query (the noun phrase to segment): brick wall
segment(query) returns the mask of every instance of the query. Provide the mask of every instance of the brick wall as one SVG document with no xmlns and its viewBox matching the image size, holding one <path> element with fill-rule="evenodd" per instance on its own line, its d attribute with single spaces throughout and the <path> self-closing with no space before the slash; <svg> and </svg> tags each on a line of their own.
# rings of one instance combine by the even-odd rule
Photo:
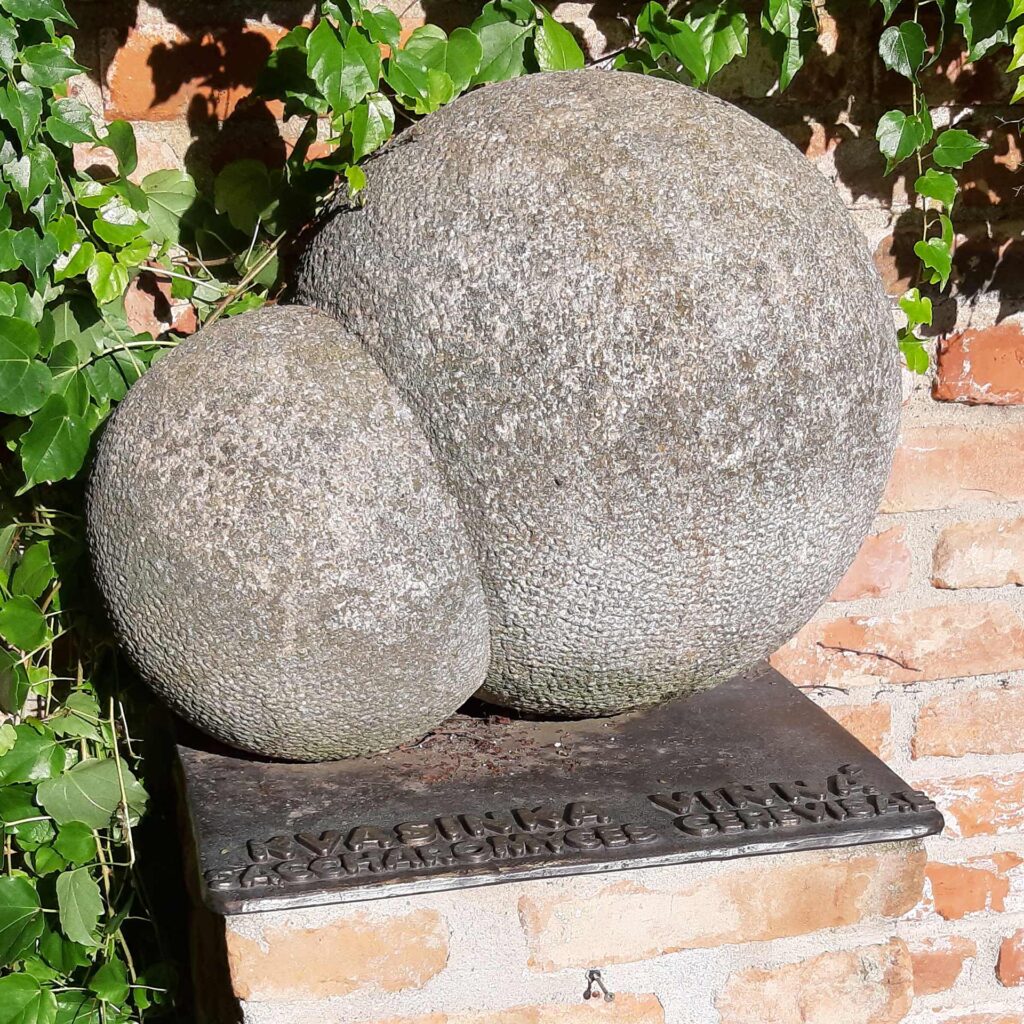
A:
<svg viewBox="0 0 1024 1024">
<path fill-rule="evenodd" d="M 959 124 L 981 133 L 992 147 L 971 165 L 971 182 L 960 204 L 953 296 L 936 306 L 937 366 L 926 379 L 906 375 L 903 437 L 877 526 L 832 600 L 775 658 L 776 665 L 909 780 L 937 797 L 949 823 L 946 835 L 915 845 L 512 885 L 305 914 L 263 915 L 228 922 L 228 946 L 235 987 L 250 1022 L 411 1020 L 421 1024 L 547 1023 L 584 1021 L 863 1024 L 1020 1024 L 1024 1019 L 1024 589 L 1024 337 L 1018 324 L 1022 293 L 1020 144 L 1005 80 L 991 61 L 969 70 L 945 54 L 926 73 L 936 124 Z M 181 162 L 197 173 L 244 155 L 281 160 L 292 135 L 266 106 L 246 98 L 257 68 L 283 30 L 308 16 L 303 2 L 113 2 L 76 4 L 80 60 L 99 71 L 77 87 L 99 113 L 133 120 L 140 140 L 140 173 Z M 904 99 L 904 83 L 868 58 L 877 30 L 861 2 L 826 19 L 817 50 L 784 98 L 758 99 L 772 73 L 756 46 L 740 71 L 723 74 L 720 90 L 780 129 L 835 183 L 865 235 L 892 295 L 908 285 L 919 222 L 908 207 L 905 182 L 887 180 L 872 137 L 879 113 Z M 576 23 L 592 54 L 621 45 L 627 36 L 620 16 L 630 4 L 555 3 L 558 16 Z M 426 15 L 449 28 L 465 18 L 473 3 L 388 1 L 410 29 Z M 583 1004 L 584 968 L 602 966 L 617 997 L 613 1003 Z"/>
</svg>

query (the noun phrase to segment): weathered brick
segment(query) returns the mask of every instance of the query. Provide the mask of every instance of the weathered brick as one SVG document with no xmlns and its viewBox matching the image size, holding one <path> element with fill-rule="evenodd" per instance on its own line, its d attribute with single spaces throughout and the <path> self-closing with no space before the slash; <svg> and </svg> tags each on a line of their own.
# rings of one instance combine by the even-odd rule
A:
<svg viewBox="0 0 1024 1024">
<path fill-rule="evenodd" d="M 1024 333 L 1017 323 L 1006 323 L 986 328 L 958 333 L 938 344 L 936 374 L 933 385 L 933 397 L 939 400 L 973 404 L 1012 405 L 1024 404 Z"/>
<path fill-rule="evenodd" d="M 915 996 L 919 997 L 949 990 L 955 984 L 963 970 L 966 961 L 977 954 L 976 942 L 959 936 L 944 936 L 935 938 L 927 938 L 910 944 Z"/>
<path fill-rule="evenodd" d="M 958 757 L 967 754 L 1001 754 L 1024 753 L 1024 688 L 993 687 L 987 689 L 951 694 L 928 701 L 920 708 L 912 746 L 913 757 L 938 756 Z"/>
<path fill-rule="evenodd" d="M 1024 426 L 1006 424 L 973 430 L 963 427 L 941 426 L 908 428 L 904 432 L 896 452 L 893 467 L 882 504 L 882 512 L 897 512 L 940 509 L 974 503 L 1024 500 Z"/>
<path fill-rule="evenodd" d="M 869 597 L 878 597 L 903 590 L 911 572 L 911 552 L 905 541 L 903 527 L 896 527 L 866 538 L 853 563 L 830 597 L 830 601 L 846 601 Z"/>
<path fill-rule="evenodd" d="M 796 684 L 841 686 L 872 685 L 882 682 L 901 684 L 1004 672 L 1024 668 L 1024 623 L 1011 604 L 993 601 L 985 604 L 932 606 L 884 615 L 863 615 L 811 622 L 771 657 L 772 666 Z"/>
<path fill-rule="evenodd" d="M 920 240 L 920 234 L 907 231 L 899 231 L 882 237 L 873 252 L 873 260 L 886 292 L 893 296 L 901 295 L 913 284 L 915 277 L 914 261 L 916 257 L 913 251 L 913 245 Z"/>
<path fill-rule="evenodd" d="M 928 793 L 936 800 L 946 817 L 946 834 L 966 837 L 1003 834 L 1024 829 L 1024 772 L 1007 774 L 981 775 L 958 778 L 929 779 L 926 783 Z"/>
<path fill-rule="evenodd" d="M 934 1024 L 1024 1024 L 1024 1016 L 1013 1013 L 994 1012 L 996 1013 L 969 1013 L 965 1015 L 958 1015 L 947 1017 L 935 1018 Z"/>
<path fill-rule="evenodd" d="M 938 588 L 953 589 L 998 587 L 1010 585 L 1024 585 L 1024 518 L 1010 520 L 990 519 L 955 524 L 943 530 L 934 549 L 932 564 L 932 585 Z"/>
<path fill-rule="evenodd" d="M 145 176 L 156 171 L 182 166 L 183 162 L 169 142 L 161 140 L 149 140 L 137 137 L 136 143 L 138 163 L 136 169 L 128 176 L 133 182 L 140 183 Z M 73 159 L 76 170 L 99 180 L 105 180 L 117 176 L 117 163 L 115 155 L 109 148 L 85 143 L 75 143 L 73 147 Z"/>
<path fill-rule="evenodd" d="M 1000 946 L 996 970 L 997 977 L 1001 985 L 1008 987 L 1024 986 L 1024 929 L 1020 929 L 1003 940 Z"/>
<path fill-rule="evenodd" d="M 448 955 L 448 929 L 441 915 L 434 911 L 420 910 L 394 916 L 380 917 L 361 911 L 318 928 L 266 927 L 258 940 L 228 929 L 226 936 L 228 960 L 234 992 L 242 1000 L 259 1001 L 278 999 L 319 999 L 345 995 L 358 990 L 396 991 L 421 987 L 445 967 Z"/>
<path fill-rule="evenodd" d="M 880 758 L 886 759 L 891 756 L 891 709 L 890 704 L 880 701 L 865 705 L 845 705 L 826 707 L 827 713 Z"/>
<path fill-rule="evenodd" d="M 913 979 L 910 953 L 903 941 L 895 939 L 885 944 L 827 953 L 770 970 L 748 969 L 731 976 L 716 1001 L 722 1024 L 855 1024 L 899 1024 L 910 1010 L 913 997 Z"/>
<path fill-rule="evenodd" d="M 849 925 L 866 918 L 899 916 L 915 906 L 923 889 L 925 859 L 918 848 L 901 846 L 874 853 L 817 855 L 802 862 L 789 857 L 772 863 L 716 865 L 700 881 L 667 889 L 655 889 L 629 882 L 610 883 L 595 893 L 578 894 L 566 886 L 543 895 L 524 895 L 519 901 L 519 916 L 528 941 L 531 968 L 544 971 L 640 960 L 677 950 L 765 940 Z"/>
<path fill-rule="evenodd" d="M 171 296 L 170 280 L 144 271 L 132 280 L 124 296 L 125 316 L 133 333 L 148 333 L 155 339 L 171 329 L 182 334 L 189 334 L 195 331 L 198 325 L 195 309 L 190 303 L 176 301 Z"/>
<path fill-rule="evenodd" d="M 432 1013 L 423 1015 L 395 1017 L 372 1021 L 361 1021 L 360 1024 L 588 1024 L 593 1021 L 615 1024 L 664 1024 L 664 1011 L 657 997 L 650 994 L 639 995 L 622 991 L 615 993 L 614 1001 L 594 1000 L 588 1004 L 581 1001 L 565 1004 L 537 1004 L 468 1013 Z"/>
<path fill-rule="evenodd" d="M 161 27 L 155 30 L 145 27 L 130 29 L 125 40 L 108 56 L 106 117 L 142 121 L 159 121 L 191 118 L 225 120 L 243 98 L 250 94 L 260 69 L 286 29 L 275 26 L 238 26 L 184 34 Z M 281 112 L 280 104 L 271 104 L 271 108 L 278 117 Z"/>
</svg>

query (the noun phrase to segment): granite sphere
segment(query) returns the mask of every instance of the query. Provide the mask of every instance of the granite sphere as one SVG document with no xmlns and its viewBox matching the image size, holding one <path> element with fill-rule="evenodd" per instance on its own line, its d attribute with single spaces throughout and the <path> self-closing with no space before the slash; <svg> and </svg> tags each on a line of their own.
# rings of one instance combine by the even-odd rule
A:
<svg viewBox="0 0 1024 1024">
<path fill-rule="evenodd" d="M 432 462 L 429 446 L 410 411 L 356 341 L 333 319 L 300 307 L 279 307 L 223 320 L 181 344 L 133 386 L 102 435 L 88 491 L 88 528 L 95 573 L 120 638 L 141 673 L 176 712 L 219 740 L 257 754 L 300 760 L 324 760 L 381 751 L 423 734 L 455 709 L 481 684 L 489 657 L 487 614 L 475 563 L 456 508 Z"/>
<path fill-rule="evenodd" d="M 536 713 L 608 715 L 712 685 L 774 651 L 812 615 L 841 578 L 871 523 L 890 465 L 898 419 L 899 377 L 892 316 L 865 244 L 830 184 L 782 137 L 735 106 L 675 83 L 628 73 L 588 71 L 537 75 L 476 90 L 414 125 L 367 165 L 368 185 L 359 205 L 340 203 L 327 213 L 299 268 L 296 299 L 335 315 L 360 338 L 423 425 L 476 549 L 491 620 L 492 659 L 483 694 L 496 702 Z"/>
</svg>

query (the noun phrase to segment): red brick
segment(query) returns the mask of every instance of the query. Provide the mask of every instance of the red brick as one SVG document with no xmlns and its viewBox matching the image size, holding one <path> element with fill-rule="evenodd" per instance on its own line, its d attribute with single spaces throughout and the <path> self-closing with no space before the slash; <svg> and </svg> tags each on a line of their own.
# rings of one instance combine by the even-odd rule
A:
<svg viewBox="0 0 1024 1024">
<path fill-rule="evenodd" d="M 1024 518 L 1009 520 L 991 519 L 955 524 L 942 531 L 933 553 L 932 582 L 934 587 L 946 589 L 979 588 L 1024 585 Z"/>
<path fill-rule="evenodd" d="M 900 684 L 1003 672 L 1024 668 L 1024 625 L 1013 606 L 1005 602 L 991 602 L 982 604 L 933 606 L 885 615 L 865 615 L 813 621 L 771 657 L 771 663 L 779 672 L 798 685 L 856 686 L 884 682 Z"/>
<path fill-rule="evenodd" d="M 716 1001 L 722 1024 L 889 1024 L 899 1024 L 910 1010 L 913 997 L 913 979 L 910 955 L 903 941 L 895 939 L 884 945 L 867 946 L 840 952 L 829 952 L 792 964 L 769 970 L 747 969 L 731 976 Z"/>
<path fill-rule="evenodd" d="M 194 307 L 190 303 L 173 300 L 171 294 L 170 280 L 143 270 L 130 284 L 124 296 L 125 314 L 129 325 L 134 333 L 147 333 L 156 339 L 170 330 L 183 334 L 193 333 L 198 325 Z"/>
<path fill-rule="evenodd" d="M 1024 404 L 1024 333 L 1016 323 L 1009 323 L 978 330 L 969 330 L 952 336 L 939 344 L 937 356 L 937 371 L 933 386 L 933 397 L 939 400 L 973 404 L 1012 405 Z"/>
<path fill-rule="evenodd" d="M 973 503 L 1024 500 L 1024 427 L 1006 425 L 997 428 L 931 427 L 906 429 L 897 450 L 882 507 L 883 512 L 919 511 L 952 507 Z"/>
<path fill-rule="evenodd" d="M 715 865 L 702 870 L 700 879 L 653 889 L 630 881 L 605 884 L 595 891 L 580 892 L 576 881 L 519 898 L 519 915 L 528 943 L 531 968 L 542 971 L 635 961 L 683 949 L 716 947 L 725 944 L 761 941 L 850 925 L 869 918 L 901 916 L 916 905 L 923 890 L 925 859 L 918 848 L 898 846 L 879 852 L 821 854 L 795 860 L 792 854 L 778 860 Z"/>
<path fill-rule="evenodd" d="M 936 1018 L 934 1024 L 1024 1024 L 1024 1016 L 1012 1013 L 995 1012 L 997 1013 L 970 1013 L 966 1015 L 958 1015 L 951 1017 Z"/>
<path fill-rule="evenodd" d="M 448 929 L 438 912 L 424 909 L 381 918 L 360 910 L 326 925 L 310 928 L 266 927 L 257 940 L 228 928 L 226 933 L 227 955 L 233 988 L 237 998 L 249 1001 L 285 999 L 324 999 L 363 990 L 389 992 L 421 987 L 445 967 L 448 955 Z"/>
<path fill-rule="evenodd" d="M 915 996 L 920 997 L 946 991 L 952 988 L 962 973 L 966 960 L 975 956 L 977 952 L 976 944 L 971 940 L 957 936 L 946 936 L 937 938 L 926 938 L 910 945 Z"/>
<path fill-rule="evenodd" d="M 1015 933 L 1003 940 L 1000 946 L 996 970 L 997 977 L 1000 983 L 1006 987 L 1024 986 L 1024 929 L 1019 929 Z"/>
<path fill-rule="evenodd" d="M 946 817 L 946 835 L 967 837 L 1011 833 L 1024 830 L 1024 772 L 995 775 L 980 775 L 958 778 L 929 779 L 921 784 L 936 801 Z"/>
<path fill-rule="evenodd" d="M 593 1022 L 607 1022 L 611 1024 L 664 1024 L 664 1011 L 658 998 L 652 994 L 640 995 L 618 991 L 612 1001 L 596 1000 L 586 1003 L 581 1000 L 574 1003 L 524 1005 L 501 1009 L 459 1013 L 447 1013 L 439 1012 L 413 1016 L 393 1017 L 374 1021 L 360 1020 L 360 1024 L 589 1024 Z"/>
<path fill-rule="evenodd" d="M 930 883 L 935 911 L 946 920 L 959 920 L 970 914 L 1000 912 L 1005 911 L 1005 902 L 1010 890 L 1011 882 L 1024 860 L 1016 853 L 1002 852 L 970 858 L 954 864 L 931 862 L 927 865 L 926 875 Z"/>
<path fill-rule="evenodd" d="M 865 539 L 853 563 L 830 597 L 830 601 L 846 601 L 869 597 L 880 597 L 904 589 L 911 571 L 911 552 L 905 541 L 903 527 L 895 527 Z"/>
<path fill-rule="evenodd" d="M 141 121 L 163 121 L 189 118 L 225 120 L 243 98 L 249 95 L 261 67 L 286 30 L 276 26 L 251 26 L 196 31 L 188 36 L 163 27 L 158 29 L 132 28 L 111 59 L 107 72 L 107 100 L 105 115 L 108 120 L 119 118 Z M 276 116 L 282 112 L 279 104 L 271 104 Z"/>
<path fill-rule="evenodd" d="M 886 235 L 877 245 L 873 255 L 874 262 L 887 294 L 894 296 L 902 295 L 914 282 L 916 277 L 914 262 L 913 244 L 920 239 L 920 233 L 915 235 L 905 231 L 900 231 L 894 234 Z"/>
<path fill-rule="evenodd" d="M 880 701 L 864 705 L 844 705 L 828 707 L 825 709 L 831 717 L 837 721 L 870 750 L 883 759 L 891 758 L 891 709 L 890 704 Z"/>
<path fill-rule="evenodd" d="M 1024 753 L 1024 687 L 994 687 L 981 690 L 953 694 L 928 701 L 920 708 L 912 745 L 913 757 L 940 756 L 958 757 L 968 754 L 1005 754 Z"/>
</svg>

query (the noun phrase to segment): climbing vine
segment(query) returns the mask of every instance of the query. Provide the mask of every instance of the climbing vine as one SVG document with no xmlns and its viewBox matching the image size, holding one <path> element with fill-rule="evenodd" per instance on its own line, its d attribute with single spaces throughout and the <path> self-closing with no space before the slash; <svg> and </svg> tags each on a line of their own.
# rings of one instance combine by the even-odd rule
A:
<svg viewBox="0 0 1024 1024">
<path fill-rule="evenodd" d="M 295 28 L 279 41 L 255 89 L 300 122 L 297 140 L 280 169 L 246 159 L 226 165 L 205 190 L 180 168 L 140 176 L 133 128 L 122 120 L 105 124 L 67 92 L 67 81 L 79 73 L 65 0 L 0 0 L 0 411 L 3 415 L 0 503 L 0 813 L 3 841 L 0 911 L 0 1024 L 101 1024 L 148 1019 L 169 1010 L 174 975 L 150 929 L 147 894 L 138 869 L 137 825 L 145 813 L 153 756 L 133 733 L 146 695 L 128 684 L 90 593 L 82 517 L 83 471 L 94 436 L 130 385 L 180 339 L 133 332 L 125 311 L 125 293 L 142 275 L 162 283 L 173 300 L 191 303 L 203 324 L 256 307 L 277 294 L 286 244 L 340 190 L 356 196 L 366 183 L 361 163 L 397 131 L 473 88 L 528 73 L 580 68 L 586 61 L 573 33 L 533 0 L 490 0 L 473 23 L 448 33 L 430 24 L 404 37 L 395 13 L 354 0 L 323 0 L 315 25 Z M 935 128 L 921 75 L 952 45 L 967 64 L 1004 51 L 1007 74 L 1024 69 L 1024 0 L 871 0 L 880 9 L 879 58 L 907 84 L 877 125 L 876 139 L 889 175 L 907 175 L 920 223 L 918 282 L 898 301 L 905 319 L 897 340 L 910 369 L 927 370 L 922 332 L 932 321 L 932 298 L 946 289 L 953 273 L 954 223 L 960 171 L 986 144 L 957 124 Z M 752 34 L 776 62 L 772 92 L 786 91 L 816 42 L 825 6 L 822 0 L 766 0 L 759 8 L 735 0 L 645 4 L 627 45 L 598 59 L 621 70 L 669 78 L 713 91 L 725 67 L 747 56 Z M 74 146 L 104 147 L 114 155 L 111 174 L 101 180 L 75 169 Z"/>
</svg>

